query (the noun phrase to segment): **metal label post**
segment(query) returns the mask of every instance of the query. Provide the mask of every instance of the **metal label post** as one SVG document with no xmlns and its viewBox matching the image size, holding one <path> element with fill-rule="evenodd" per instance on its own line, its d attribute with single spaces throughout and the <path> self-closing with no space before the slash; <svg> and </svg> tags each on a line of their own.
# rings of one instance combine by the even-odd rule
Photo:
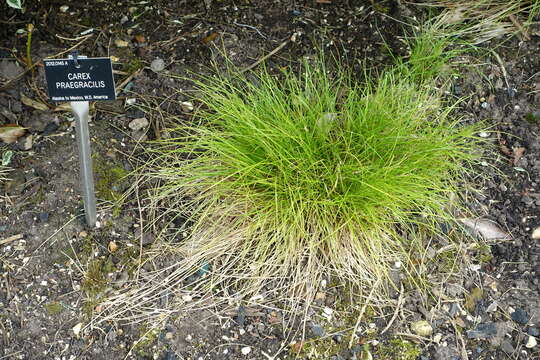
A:
<svg viewBox="0 0 540 360">
<path fill-rule="evenodd" d="M 93 171 L 90 144 L 90 137 L 88 124 L 89 120 L 89 101 L 74 101 L 70 103 L 76 119 L 76 135 L 79 153 L 80 173 L 82 191 L 84 203 L 85 215 L 88 226 L 94 227 L 96 223 L 96 203 L 94 187 Z"/>
</svg>

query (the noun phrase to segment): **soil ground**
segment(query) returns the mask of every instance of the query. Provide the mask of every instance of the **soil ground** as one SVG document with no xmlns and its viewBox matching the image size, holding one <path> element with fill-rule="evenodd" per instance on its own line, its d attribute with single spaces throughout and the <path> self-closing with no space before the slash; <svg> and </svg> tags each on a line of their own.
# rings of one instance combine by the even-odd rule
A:
<svg viewBox="0 0 540 360">
<path fill-rule="evenodd" d="M 28 132 L 13 144 L 0 143 L 0 153 L 12 152 L 10 179 L 1 183 L 0 214 L 0 359 L 276 359 L 322 353 L 316 344 L 336 351 L 326 357 L 336 359 L 361 359 L 368 343 L 376 359 L 539 359 L 539 346 L 529 346 L 540 330 L 540 243 L 530 236 L 540 225 L 540 33 L 531 28 L 528 36 L 500 37 L 482 45 L 492 52 L 480 59 L 464 56 L 463 61 L 474 65 L 462 67 L 448 96 L 465 97 L 457 115 L 476 121 L 485 120 L 495 132 L 485 134 L 497 151 L 482 165 L 490 180 L 481 182 L 481 191 L 471 202 L 481 216 L 511 235 L 509 240 L 489 242 L 484 262 L 463 271 L 469 278 L 445 284 L 443 290 L 452 300 L 425 310 L 411 295 L 404 298 L 404 311 L 385 336 L 365 337 L 364 342 L 348 349 L 340 335 L 329 330 L 343 315 L 336 311 L 331 320 L 320 318 L 309 325 L 312 348 L 289 344 L 275 325 L 280 314 L 264 308 L 231 307 L 228 311 L 205 310 L 174 316 L 155 331 L 146 326 L 113 322 L 77 333 L 77 324 L 86 324 L 99 302 L 99 297 L 124 286 L 139 256 L 140 216 L 136 199 L 128 199 L 121 208 L 113 205 L 132 180 L 122 178 L 132 170 L 143 141 L 162 136 L 168 115 L 191 121 L 191 113 L 178 104 L 189 99 L 189 83 L 166 76 L 173 73 L 188 77 L 195 73 L 207 73 L 212 61 L 223 61 L 223 54 L 242 69 L 289 41 L 266 61 L 269 68 L 283 66 L 301 57 L 316 54 L 321 48 L 341 55 L 352 69 L 361 69 L 361 61 L 373 66 L 390 61 L 387 46 L 396 54 L 407 54 L 402 37 L 412 17 L 423 15 L 417 7 L 394 1 L 344 1 L 214 0 L 198 1 L 108 2 L 47 0 L 27 3 L 24 13 L 0 3 L 0 123 L 24 125 Z M 72 114 L 47 100 L 41 58 L 66 56 L 61 53 L 74 48 L 86 56 L 113 56 L 117 85 L 121 85 L 117 102 L 95 104 L 90 125 L 99 209 L 98 229 L 85 229 L 78 179 L 78 161 Z M 408 335 L 397 337 L 413 321 L 426 319 L 434 329 L 430 338 Z M 28 35 L 16 32 L 31 23 L 35 26 L 30 49 L 34 70 L 24 71 Z M 361 323 L 368 335 L 384 328 L 392 315 Z M 128 126 L 134 119 L 147 117 L 150 125 L 136 132 Z M 322 296 L 320 306 L 332 308 L 335 300 L 330 293 Z M 152 248 L 153 234 L 144 234 L 144 248 Z M 164 69 L 156 69 L 158 57 L 164 61 Z"/>
</svg>

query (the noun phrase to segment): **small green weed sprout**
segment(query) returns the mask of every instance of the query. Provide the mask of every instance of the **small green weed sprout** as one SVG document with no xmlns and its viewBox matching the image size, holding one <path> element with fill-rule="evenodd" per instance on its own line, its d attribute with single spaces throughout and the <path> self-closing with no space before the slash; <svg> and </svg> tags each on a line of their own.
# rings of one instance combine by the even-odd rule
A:
<svg viewBox="0 0 540 360">
<path fill-rule="evenodd" d="M 425 251 L 426 234 L 436 234 L 440 222 L 452 221 L 450 198 L 460 192 L 460 186 L 478 152 L 477 127 L 465 125 L 449 116 L 451 108 L 443 105 L 440 95 L 434 88 L 434 79 L 447 62 L 446 38 L 424 34 L 414 40 L 410 57 L 379 75 L 376 80 L 359 84 L 344 70 L 330 71 L 322 58 L 318 58 L 312 63 L 305 61 L 300 75 L 285 71 L 275 77 L 265 70 L 254 74 L 255 81 L 237 72 L 226 72 L 196 81 L 202 106 L 198 114 L 200 124 L 192 126 L 181 125 L 173 131 L 181 136 L 161 141 L 150 177 L 157 178 L 164 184 L 157 191 L 154 200 L 167 208 L 172 217 L 188 216 L 191 224 L 188 238 L 179 245 L 182 252 L 193 259 L 192 264 L 211 263 L 213 279 L 230 280 L 237 291 L 243 294 L 258 291 L 270 278 L 288 287 L 290 297 L 309 299 L 322 277 L 332 277 L 366 288 L 377 288 L 373 295 L 384 297 L 384 284 L 392 267 L 398 261 L 415 282 L 425 268 L 419 265 Z"/>
</svg>

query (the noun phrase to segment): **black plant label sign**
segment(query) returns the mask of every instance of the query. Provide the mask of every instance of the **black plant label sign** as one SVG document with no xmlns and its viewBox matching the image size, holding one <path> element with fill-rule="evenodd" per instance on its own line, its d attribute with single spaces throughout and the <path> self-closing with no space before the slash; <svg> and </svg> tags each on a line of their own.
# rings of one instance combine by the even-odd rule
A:
<svg viewBox="0 0 540 360">
<path fill-rule="evenodd" d="M 48 59 L 44 60 L 45 74 L 49 96 L 51 100 L 56 102 L 67 101 L 87 101 L 116 100 L 114 79 L 112 69 L 111 58 L 85 58 L 79 57 L 76 61 L 72 58 L 66 59 Z"/>
</svg>

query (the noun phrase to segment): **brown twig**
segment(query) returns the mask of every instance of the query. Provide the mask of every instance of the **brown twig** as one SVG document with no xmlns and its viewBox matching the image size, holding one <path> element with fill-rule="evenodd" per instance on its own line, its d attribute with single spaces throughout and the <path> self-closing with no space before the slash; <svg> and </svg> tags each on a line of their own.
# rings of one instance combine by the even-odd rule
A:
<svg viewBox="0 0 540 360">
<path fill-rule="evenodd" d="M 0 245 L 4 245 L 14 241 L 19 240 L 23 238 L 23 234 L 17 234 L 6 238 L 2 240 L 0 240 Z"/>
<path fill-rule="evenodd" d="M 355 336 L 361 321 L 366 310 L 372 299 L 375 290 L 378 286 L 378 280 L 373 286 L 364 304 L 361 309 L 360 313 L 358 317 L 355 325 L 351 334 L 350 340 L 348 346 L 349 344 L 349 348 L 352 348 Z"/>
<path fill-rule="evenodd" d="M 266 60 L 278 52 L 286 46 L 291 40 L 292 39 L 288 39 L 285 41 L 273 50 L 266 55 L 262 57 L 256 61 L 252 64 L 245 68 L 240 71 L 242 73 L 250 70 L 254 68 L 264 61 Z"/>
<path fill-rule="evenodd" d="M 508 90 L 510 87 L 508 79 L 508 75 L 506 69 L 502 60 L 500 56 L 493 50 L 491 51 L 499 64 L 505 81 Z"/>
<path fill-rule="evenodd" d="M 403 283 L 402 285 L 401 283 L 399 296 L 395 311 L 391 319 L 384 329 L 380 332 L 381 336 L 383 334 L 389 329 L 396 319 L 398 315 L 400 309 L 404 300 L 404 290 Z"/>
<path fill-rule="evenodd" d="M 130 81 L 142 71 L 142 69 L 140 69 L 135 71 L 125 79 L 117 86 L 116 87 L 116 91 L 117 93 L 126 86 L 129 82 Z"/>
</svg>

